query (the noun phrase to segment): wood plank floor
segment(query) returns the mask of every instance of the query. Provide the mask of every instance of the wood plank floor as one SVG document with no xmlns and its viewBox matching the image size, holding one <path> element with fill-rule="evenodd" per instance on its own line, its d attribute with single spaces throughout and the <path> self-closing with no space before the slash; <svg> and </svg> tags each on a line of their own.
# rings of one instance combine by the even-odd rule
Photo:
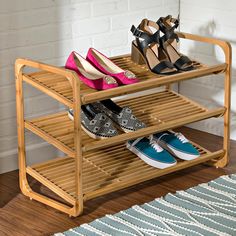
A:
<svg viewBox="0 0 236 236">
<path fill-rule="evenodd" d="M 15 171 L 0 175 L 0 236 L 32 236 L 51 235 L 56 232 L 64 231 L 72 227 L 75 227 L 83 223 L 87 223 L 106 214 L 111 214 L 128 208 L 136 204 L 141 204 L 162 196 L 170 192 L 174 192 L 178 190 L 183 190 L 201 183 L 206 182 L 225 174 L 236 173 L 236 141 L 231 141 L 231 159 L 230 163 L 226 168 L 222 169 L 201 165 L 140 184 L 128 189 L 120 191 L 89 201 L 85 205 L 84 214 L 76 218 L 70 218 L 66 215 L 60 212 L 35 201 L 31 201 L 20 193 L 18 182 L 18 172 Z M 221 148 L 222 138 L 220 137 L 187 128 L 181 129 L 188 138 L 191 133 L 191 139 L 196 142 L 211 150 L 216 150 Z M 34 181 L 31 180 L 31 185 L 39 191 L 45 192 L 46 190 Z"/>
</svg>

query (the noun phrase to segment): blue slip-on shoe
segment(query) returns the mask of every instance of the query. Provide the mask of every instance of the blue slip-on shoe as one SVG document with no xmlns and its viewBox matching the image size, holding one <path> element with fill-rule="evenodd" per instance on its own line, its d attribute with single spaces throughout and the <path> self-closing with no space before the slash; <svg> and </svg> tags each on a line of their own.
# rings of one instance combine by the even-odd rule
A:
<svg viewBox="0 0 236 236">
<path fill-rule="evenodd" d="M 151 166 L 161 169 L 163 169 L 174 165 L 177 163 L 174 157 L 160 146 L 151 136 L 149 138 L 143 137 L 145 138 L 140 138 L 135 140 L 131 140 L 127 141 L 126 145 L 128 149 L 139 157 L 146 163 Z"/>
<path fill-rule="evenodd" d="M 198 151 L 189 141 L 182 133 L 176 133 L 172 131 L 165 131 L 163 132 L 157 133 L 153 135 L 154 140 L 163 148 L 165 149 L 175 156 L 181 159 L 186 160 L 191 160 L 195 159 L 201 155 Z"/>
</svg>

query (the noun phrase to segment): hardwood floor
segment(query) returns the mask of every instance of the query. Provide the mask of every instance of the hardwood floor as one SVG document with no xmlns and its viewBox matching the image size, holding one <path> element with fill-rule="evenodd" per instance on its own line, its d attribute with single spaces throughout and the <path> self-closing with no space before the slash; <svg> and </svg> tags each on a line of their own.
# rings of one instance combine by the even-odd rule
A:
<svg viewBox="0 0 236 236">
<path fill-rule="evenodd" d="M 86 202 L 83 216 L 75 218 L 70 218 L 66 215 L 56 210 L 35 201 L 31 201 L 26 197 L 20 193 L 18 182 L 18 172 L 14 171 L 0 175 L 0 236 L 26 236 L 51 235 L 56 232 L 66 231 L 70 228 L 78 226 L 83 223 L 87 223 L 106 214 L 111 214 L 128 208 L 136 204 L 141 204 L 162 196 L 170 192 L 174 192 L 178 190 L 183 190 L 201 183 L 209 181 L 218 177 L 224 174 L 236 173 L 236 161 L 234 157 L 236 154 L 236 141 L 231 141 L 231 160 L 228 166 L 223 169 L 218 169 L 203 165 L 196 166 L 185 170 L 146 182 L 124 190 L 109 194 L 105 196 Z M 181 128 L 181 131 L 196 142 L 211 150 L 216 150 L 221 148 L 223 138 L 187 128 Z M 40 191 L 50 193 L 44 188 L 31 179 L 31 185 Z"/>
</svg>

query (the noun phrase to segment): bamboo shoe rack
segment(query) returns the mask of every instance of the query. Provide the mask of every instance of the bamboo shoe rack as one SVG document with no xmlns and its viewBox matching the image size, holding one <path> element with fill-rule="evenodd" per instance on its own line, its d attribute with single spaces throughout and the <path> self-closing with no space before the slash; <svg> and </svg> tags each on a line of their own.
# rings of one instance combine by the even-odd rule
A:
<svg viewBox="0 0 236 236">
<path fill-rule="evenodd" d="M 15 66 L 16 83 L 17 117 L 18 135 L 19 163 L 20 187 L 24 195 L 55 208 L 72 216 L 77 216 L 82 213 L 84 202 L 90 199 L 160 176 L 198 164 L 211 161 L 216 167 L 223 167 L 228 163 L 229 155 L 231 70 L 231 48 L 229 43 L 219 40 L 180 32 L 178 37 L 218 45 L 223 49 L 225 56 L 225 63 L 209 66 L 201 64 L 196 64 L 197 69 L 190 71 L 168 76 L 159 76 L 150 72 L 144 65 L 138 65 L 132 62 L 129 55 L 111 58 L 116 64 L 135 73 L 141 82 L 132 85 L 128 85 L 109 90 L 99 91 L 94 90 L 82 84 L 75 72 L 65 69 L 25 59 L 17 59 Z M 205 119 L 224 116 L 224 141 L 222 149 L 214 152 L 209 151 L 199 145 L 194 143 L 202 156 L 192 161 L 179 161 L 176 165 L 166 169 L 160 170 L 147 165 L 125 147 L 125 141 L 149 135 L 156 132 L 174 128 Z M 147 124 L 146 128 L 130 133 L 122 133 L 117 136 L 104 140 L 93 140 L 81 130 L 80 122 L 80 106 L 87 103 L 150 89 L 155 87 L 163 87 L 160 92 L 127 99 L 119 102 L 121 106 L 129 105 L 137 117 Z M 224 81 L 225 91 L 224 107 L 213 109 L 208 109 L 171 90 L 171 84 L 177 82 L 217 73 L 225 73 Z M 59 113 L 27 120 L 24 116 L 24 110 L 23 81 L 50 96 L 66 106 L 74 109 L 74 122 L 69 119 L 66 112 Z M 26 128 L 65 153 L 65 157 L 61 157 L 42 163 L 26 166 L 25 143 L 24 133 Z M 48 188 L 60 197 L 63 201 L 59 201 L 32 190 L 27 179 L 28 175 L 32 177 Z M 24 72 L 25 67 L 36 68 L 37 72 L 29 73 Z"/>
</svg>

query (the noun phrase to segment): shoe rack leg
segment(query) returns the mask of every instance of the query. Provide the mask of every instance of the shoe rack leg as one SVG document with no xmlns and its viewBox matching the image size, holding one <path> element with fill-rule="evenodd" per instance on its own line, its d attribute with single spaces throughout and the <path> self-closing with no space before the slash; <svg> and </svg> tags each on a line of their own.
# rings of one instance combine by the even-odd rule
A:
<svg viewBox="0 0 236 236">
<path fill-rule="evenodd" d="M 75 180 L 76 190 L 75 188 L 76 194 L 76 204 L 75 208 L 76 210 L 75 215 L 80 215 L 83 211 L 83 199 L 82 178 L 82 167 L 83 163 L 82 154 L 81 133 L 81 128 L 80 111 L 81 107 L 80 88 L 80 82 L 76 74 L 71 74 L 71 78 L 67 78 L 72 82 L 73 95 L 74 105 L 73 109 L 74 111 L 74 131 L 75 137 L 74 135 L 75 151 L 76 155 L 75 156 Z"/>
<path fill-rule="evenodd" d="M 165 86 L 165 89 L 170 91 L 172 86 L 169 84 Z"/>
<path fill-rule="evenodd" d="M 215 163 L 216 167 L 224 167 L 228 164 L 229 160 L 230 142 L 230 120 L 231 100 L 231 71 L 232 55 L 232 51 L 231 46 L 228 42 L 223 49 L 225 53 L 225 60 L 228 65 L 226 71 L 225 70 L 224 89 L 224 105 L 226 109 L 226 111 L 224 115 L 224 132 L 223 147 L 225 151 L 225 154 L 222 159 Z"/>
<path fill-rule="evenodd" d="M 232 50 L 231 46 L 229 42 L 217 39 L 204 37 L 197 35 L 190 34 L 186 33 L 179 32 L 177 33 L 180 38 L 183 38 L 210 44 L 217 45 L 223 49 L 225 57 L 225 63 L 227 63 L 227 68 L 225 72 L 224 89 L 224 105 L 226 109 L 226 111 L 224 115 L 224 133 L 223 148 L 225 151 L 225 155 L 219 160 L 213 163 L 217 167 L 225 167 L 229 161 L 230 139 L 230 119 L 231 97 L 231 74 L 232 54 Z"/>
<path fill-rule="evenodd" d="M 71 207 L 49 198 L 41 194 L 34 192 L 30 187 L 27 179 L 26 162 L 25 144 L 24 121 L 24 104 L 23 87 L 23 83 L 22 72 L 25 65 L 20 63 L 21 62 L 16 62 L 15 68 L 16 88 L 16 100 L 17 120 L 18 142 L 18 150 L 19 172 L 19 180 L 20 188 L 23 194 L 31 199 L 34 199 L 47 205 L 55 208 L 70 215 L 75 217 L 79 215 L 82 211 L 83 207 L 83 201 L 81 201 L 82 197 L 80 197 L 78 203 Z M 80 136 L 77 135 L 76 142 L 79 146 L 80 142 Z M 79 181 L 75 181 L 77 186 L 81 187 L 83 185 L 78 185 L 77 182 L 80 183 Z M 79 122 L 78 118 L 76 123 L 77 127 Z M 82 196 L 81 190 L 77 190 L 80 194 Z M 81 173 L 80 171 L 75 173 Z M 78 89 L 74 91 L 79 91 Z M 81 165 L 78 166 L 81 168 Z M 80 158 L 77 159 L 80 160 Z M 78 115 L 78 110 L 77 113 Z"/>
<path fill-rule="evenodd" d="M 24 99 L 23 95 L 22 78 L 22 71 L 24 66 L 21 64 L 16 63 L 15 67 L 16 89 L 16 99 L 17 121 L 18 141 L 18 152 L 19 172 L 19 182 L 21 191 L 27 196 L 29 196 L 30 190 L 26 175 L 26 164 L 25 145 L 24 124 Z"/>
</svg>

